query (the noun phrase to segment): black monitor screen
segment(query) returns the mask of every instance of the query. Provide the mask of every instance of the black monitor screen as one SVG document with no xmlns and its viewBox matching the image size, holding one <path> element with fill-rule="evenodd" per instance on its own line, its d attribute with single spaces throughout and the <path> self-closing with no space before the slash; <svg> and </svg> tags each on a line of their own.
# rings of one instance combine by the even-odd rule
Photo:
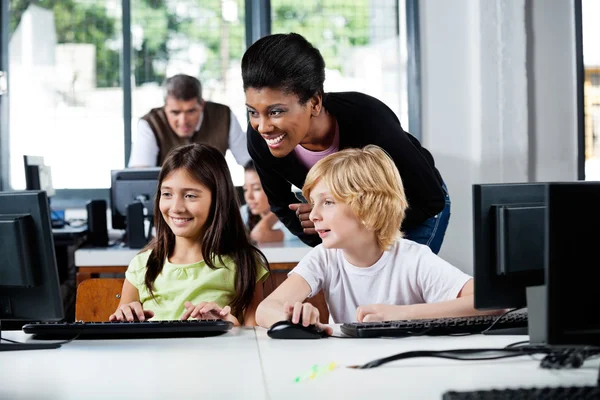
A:
<svg viewBox="0 0 600 400">
<path fill-rule="evenodd" d="M 548 344 L 573 344 L 600 345 L 600 278 L 600 251 L 600 182 L 572 182 L 570 183 L 553 183 L 548 186 L 548 209 L 547 218 L 548 230 L 547 237 L 548 253 L 546 282 L 548 298 Z"/>
<path fill-rule="evenodd" d="M 488 309 L 517 308 L 526 306 L 526 287 L 544 284 L 544 243 L 545 221 L 545 183 L 513 183 L 511 184 L 479 184 L 473 185 L 474 254 L 475 308 L 482 310 Z"/>
<path fill-rule="evenodd" d="M 137 202 L 141 202 L 147 210 L 147 218 L 152 218 L 154 209 L 154 202 L 157 189 L 160 168 L 143 168 L 138 169 L 133 169 L 115 170 L 111 171 L 111 187 L 110 191 L 111 203 L 112 225 L 113 229 L 126 229 L 126 225 L 127 207 L 131 204 Z"/>
<path fill-rule="evenodd" d="M 61 294 L 49 213 L 48 199 L 45 191 L 19 191 L 15 192 L 0 192 L 0 233 L 2 240 L 0 246 L 0 321 L 55 321 L 63 319 L 63 304 Z"/>
</svg>

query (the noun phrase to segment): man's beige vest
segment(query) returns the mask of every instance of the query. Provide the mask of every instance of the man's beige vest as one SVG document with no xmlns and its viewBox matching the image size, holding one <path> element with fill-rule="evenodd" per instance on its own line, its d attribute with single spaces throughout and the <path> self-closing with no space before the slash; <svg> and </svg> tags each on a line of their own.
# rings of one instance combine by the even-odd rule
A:
<svg viewBox="0 0 600 400">
<path fill-rule="evenodd" d="M 224 155 L 228 148 L 229 138 L 230 118 L 231 112 L 228 106 L 217 103 L 205 102 L 201 126 L 190 138 L 181 138 L 172 130 L 169 124 L 163 107 L 153 109 L 141 118 L 148 122 L 155 136 L 159 149 L 156 165 L 161 167 L 170 150 L 176 147 L 192 143 L 200 143 L 212 145 L 218 149 Z"/>
</svg>

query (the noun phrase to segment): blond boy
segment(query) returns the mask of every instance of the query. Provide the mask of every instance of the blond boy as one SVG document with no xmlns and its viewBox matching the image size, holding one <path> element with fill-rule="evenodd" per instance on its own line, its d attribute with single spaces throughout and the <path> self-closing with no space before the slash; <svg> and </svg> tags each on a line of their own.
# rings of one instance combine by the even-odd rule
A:
<svg viewBox="0 0 600 400">
<path fill-rule="evenodd" d="M 310 217 L 323 242 L 310 251 L 289 274 L 288 278 L 258 306 L 256 318 L 259 325 L 267 327 L 280 320 L 291 320 L 304 325 L 317 324 L 331 333 L 331 328 L 319 324 L 319 311 L 309 303 L 302 302 L 323 289 L 332 321 L 337 323 L 475 315 L 479 313 L 473 308 L 473 279 L 436 255 L 428 247 L 403 238 L 400 229 L 408 204 L 397 168 L 387 154 L 378 146 L 370 145 L 362 149 L 346 149 L 325 157 L 313 166 L 307 175 L 302 194 L 314 205 Z"/>
</svg>

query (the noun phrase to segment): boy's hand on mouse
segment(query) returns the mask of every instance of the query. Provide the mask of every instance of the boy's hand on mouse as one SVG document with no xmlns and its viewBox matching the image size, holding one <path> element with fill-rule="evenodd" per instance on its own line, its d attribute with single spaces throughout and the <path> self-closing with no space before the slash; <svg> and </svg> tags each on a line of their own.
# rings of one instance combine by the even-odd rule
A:
<svg viewBox="0 0 600 400">
<path fill-rule="evenodd" d="M 327 325 L 320 323 L 319 318 L 320 314 L 318 309 L 309 303 L 305 303 L 297 302 L 293 304 L 286 302 L 284 304 L 284 311 L 292 323 L 300 323 L 304 326 L 315 325 L 325 331 L 328 335 L 332 335 L 333 329 Z"/>
<path fill-rule="evenodd" d="M 109 321 L 144 321 L 153 317 L 154 316 L 154 312 L 150 310 L 144 310 L 141 303 L 137 301 L 121 305 L 114 313 L 109 316 Z"/>
<path fill-rule="evenodd" d="M 236 317 L 232 315 L 230 306 L 226 306 L 222 308 L 217 304 L 213 302 L 201 302 L 195 305 L 187 300 L 184 304 L 185 309 L 186 309 L 180 319 L 182 320 L 186 320 L 190 318 L 203 319 L 210 318 L 221 319 L 233 322 L 235 326 L 240 324 Z"/>
<path fill-rule="evenodd" d="M 358 322 L 371 322 L 378 321 L 399 320 L 408 319 L 406 315 L 403 315 L 401 306 L 382 304 L 374 304 L 357 307 L 356 318 Z"/>
<path fill-rule="evenodd" d="M 314 223 L 310 220 L 309 216 L 311 211 L 313 207 L 311 204 L 303 203 L 294 203 L 289 205 L 289 209 L 295 211 L 296 215 L 300 222 L 305 234 L 318 234 L 314 228 Z"/>
</svg>

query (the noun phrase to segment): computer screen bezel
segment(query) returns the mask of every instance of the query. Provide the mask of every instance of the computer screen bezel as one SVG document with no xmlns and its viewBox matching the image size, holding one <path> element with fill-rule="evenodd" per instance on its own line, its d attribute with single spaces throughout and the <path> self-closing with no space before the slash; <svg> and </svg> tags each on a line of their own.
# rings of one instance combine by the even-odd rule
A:
<svg viewBox="0 0 600 400">
<path fill-rule="evenodd" d="M 15 191 L 11 192 L 0 192 L 0 213 L 7 215 L 30 215 L 32 219 L 35 238 L 30 243 L 38 248 L 32 253 L 33 263 L 40 267 L 36 272 L 35 287 L 29 288 L 18 287 L 14 288 L 0 287 L 0 296 L 6 297 L 2 301 L 9 299 L 11 306 L 16 305 L 18 309 L 27 309 L 26 315 L 20 314 L 9 317 L 0 317 L 2 321 L 7 323 L 38 321 L 60 321 L 65 317 L 52 232 L 48 199 L 45 191 Z"/>
<path fill-rule="evenodd" d="M 600 345 L 600 330 L 596 329 L 588 331 L 578 330 L 567 323 L 566 314 L 572 312 L 572 308 L 565 304 L 565 296 L 576 296 L 579 307 L 587 307 L 590 311 L 587 318 L 593 318 L 596 310 L 584 301 L 576 293 L 584 289 L 580 286 L 570 287 L 561 274 L 565 271 L 575 273 L 573 265 L 591 265 L 587 263 L 588 256 L 581 252 L 582 246 L 577 238 L 583 235 L 600 238 L 600 230 L 589 220 L 589 211 L 597 212 L 581 205 L 580 197 L 589 197 L 591 190 L 600 197 L 600 182 L 586 181 L 577 181 L 573 182 L 556 182 L 549 184 L 547 188 L 546 237 L 546 262 L 545 271 L 546 317 L 547 324 L 546 337 L 546 343 L 552 345 Z M 592 271 L 589 276 L 579 276 L 580 280 L 586 280 L 595 281 L 598 272 Z M 578 231 L 567 230 L 564 221 L 568 221 L 571 228 L 582 228 Z M 578 218 L 575 214 L 578 210 L 588 217 L 584 219 Z M 575 248 L 568 246 L 567 238 L 575 241 Z M 587 250 L 598 253 L 596 248 Z M 585 229 L 589 230 L 586 234 Z"/>
<path fill-rule="evenodd" d="M 153 212 L 154 197 L 156 193 L 158 184 L 158 178 L 161 168 L 159 167 L 154 167 L 150 168 L 129 168 L 111 171 L 110 205 L 111 209 L 111 219 L 113 229 L 126 229 L 126 215 L 118 210 L 117 191 L 117 181 L 154 181 L 154 190 L 151 197 L 146 204 L 146 206 L 151 206 L 148 211 L 151 213 Z"/>
<path fill-rule="evenodd" d="M 545 205 L 546 183 L 496 183 L 492 184 L 473 184 L 472 189 L 473 202 L 474 274 L 474 305 L 477 310 L 485 310 L 511 308 L 520 308 L 526 306 L 526 287 L 544 283 L 544 270 L 542 265 L 537 269 L 506 278 L 497 276 L 496 261 L 497 256 L 495 246 L 496 239 L 492 233 L 495 229 L 495 222 L 492 214 L 493 206 L 506 205 L 527 205 L 534 206 Z"/>
</svg>

